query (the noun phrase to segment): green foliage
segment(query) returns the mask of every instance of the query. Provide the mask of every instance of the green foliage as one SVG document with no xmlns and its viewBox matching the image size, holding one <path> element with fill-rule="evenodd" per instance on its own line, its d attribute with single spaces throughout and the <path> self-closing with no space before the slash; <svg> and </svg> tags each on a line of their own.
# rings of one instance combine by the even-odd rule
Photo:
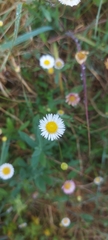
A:
<svg viewBox="0 0 108 240">
<path fill-rule="evenodd" d="M 108 64 L 107 56 L 108 48 L 107 44 L 108 36 L 107 30 L 108 28 L 107 13 L 108 5 L 107 0 L 81 1 L 79 5 L 72 7 L 61 4 L 59 1 L 40 0 L 12 1 L 0 1 L 1 7 L 1 20 L 3 24 L 0 28 L 1 43 L 0 48 L 0 63 L 1 67 L 0 78 L 1 117 L 0 122 L 0 166 L 4 163 L 11 163 L 15 170 L 13 177 L 6 181 L 0 178 L 0 214 L 2 227 L 0 225 L 0 240 L 6 239 L 13 240 L 43 240 L 50 239 L 54 240 L 77 239 L 85 240 L 98 239 L 107 240 L 107 232 L 108 224 L 107 217 L 108 213 L 107 206 L 108 199 L 107 195 L 108 155 L 108 102 L 108 82 L 107 78 Z M 39 127 L 39 121 L 49 113 L 56 114 L 60 109 L 64 111 L 64 114 L 60 116 L 64 122 L 66 129 L 64 135 L 58 140 L 50 141 L 42 136 Z M 39 63 L 39 57 L 46 54 L 62 58 L 64 62 L 64 68 L 59 70 L 54 68 L 54 73 L 50 75 L 47 69 L 42 69 Z M 85 66 L 78 64 L 75 58 L 75 54 L 78 50 L 77 48 L 78 40 L 82 50 L 89 52 Z M 65 96 L 70 93 L 78 93 L 80 97 L 80 101 L 78 105 L 74 107 L 66 103 Z M 66 180 L 74 180 L 77 189 L 71 194 L 65 194 L 62 187 Z M 65 217 L 69 217 L 71 221 L 70 226 L 66 228 L 61 225 L 61 220 Z M 96 185 L 93 180 L 97 176 L 102 176 L 103 180 L 102 184 Z M 72 31 L 74 34 L 75 41 L 64 33 Z M 60 164 L 64 162 L 68 164 L 68 169 L 63 171 Z M 24 223 L 28 225 L 24 227 L 18 227 Z M 83 81 L 86 80 L 86 88 Z M 88 120 L 90 125 L 90 130 L 88 126 Z M 2 140 L 5 135 L 7 139 Z M 18 65 L 20 67 L 18 72 L 17 70 Z M 85 105 L 86 101 L 89 106 Z"/>
<path fill-rule="evenodd" d="M 52 27 L 48 26 L 47 26 L 40 28 L 28 33 L 26 33 L 18 37 L 17 38 L 15 41 L 12 40 L 8 42 L 3 44 L 4 45 L 1 45 L 0 49 L 1 53 L 3 51 L 5 51 L 12 48 L 13 47 L 18 45 L 26 41 L 35 36 L 37 36 L 37 35 L 42 33 L 46 31 L 52 30 Z"/>
</svg>

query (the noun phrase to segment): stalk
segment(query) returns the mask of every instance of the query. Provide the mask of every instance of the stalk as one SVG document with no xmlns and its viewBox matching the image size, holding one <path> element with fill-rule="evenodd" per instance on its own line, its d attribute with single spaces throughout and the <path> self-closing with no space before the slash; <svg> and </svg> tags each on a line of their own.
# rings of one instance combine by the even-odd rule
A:
<svg viewBox="0 0 108 240">
<path fill-rule="evenodd" d="M 88 134 L 88 139 L 89 153 L 89 157 L 90 155 L 91 146 L 90 131 L 89 117 L 88 112 L 88 104 L 87 93 L 86 78 L 86 67 L 84 63 L 80 65 L 81 67 L 81 78 L 83 82 L 84 96 L 85 113 L 86 117 L 87 128 Z M 73 32 L 69 31 L 68 30 L 65 35 L 71 38 L 75 42 L 76 46 L 78 52 L 81 51 L 81 47 L 79 42 L 77 38 L 75 36 Z"/>
</svg>

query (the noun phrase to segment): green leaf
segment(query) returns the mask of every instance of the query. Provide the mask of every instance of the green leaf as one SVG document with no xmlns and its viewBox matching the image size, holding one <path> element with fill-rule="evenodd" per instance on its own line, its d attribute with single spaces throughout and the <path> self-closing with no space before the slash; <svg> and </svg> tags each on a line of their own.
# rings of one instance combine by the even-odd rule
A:
<svg viewBox="0 0 108 240">
<path fill-rule="evenodd" d="M 14 166 L 26 167 L 27 165 L 25 161 L 19 157 L 14 161 Z"/>
<path fill-rule="evenodd" d="M 12 133 L 14 130 L 14 125 L 12 120 L 10 119 L 12 118 L 7 118 L 7 122 L 6 125 L 8 129 L 8 133 Z"/>
<path fill-rule="evenodd" d="M 36 137 L 37 137 L 37 126 L 39 123 L 39 115 L 36 115 L 33 119 L 33 131 Z"/>
<path fill-rule="evenodd" d="M 71 178 L 75 178 L 78 174 L 78 173 L 74 171 L 70 171 L 72 172 L 69 172 L 68 176 L 69 180 Z"/>
<path fill-rule="evenodd" d="M 22 149 L 24 150 L 28 148 L 27 147 L 25 143 L 21 140 L 20 140 L 18 141 L 17 142 L 18 146 Z"/>
<path fill-rule="evenodd" d="M 79 85 L 74 87 L 73 87 L 71 91 L 75 93 L 80 93 L 83 89 L 83 85 Z"/>
<path fill-rule="evenodd" d="M 45 7 L 41 6 L 41 9 L 43 14 L 48 21 L 51 22 L 52 18 L 51 19 L 51 14 Z"/>
<path fill-rule="evenodd" d="M 3 142 L 2 146 L 1 151 L 0 164 L 3 164 L 6 160 L 8 156 L 8 153 L 10 142 L 9 140 L 5 142 Z"/>
<path fill-rule="evenodd" d="M 22 178 L 22 180 L 26 178 L 27 177 L 27 173 L 25 169 L 23 168 L 21 168 L 19 173 L 20 177 L 21 180 Z"/>
<path fill-rule="evenodd" d="M 94 219 L 92 215 L 88 214 L 84 214 L 86 213 L 80 215 L 81 217 L 82 218 L 86 221 L 93 221 Z"/>
<path fill-rule="evenodd" d="M 28 144 L 31 148 L 35 148 L 36 144 L 35 141 L 30 138 L 26 133 L 19 131 L 19 134 L 22 140 Z"/>
<path fill-rule="evenodd" d="M 37 179 L 36 177 L 35 183 L 38 189 L 42 191 L 42 192 L 46 192 L 46 184 L 43 178 L 42 177 L 38 177 Z"/>
<path fill-rule="evenodd" d="M 61 202 L 65 202 L 69 200 L 67 199 L 69 199 L 67 195 L 62 195 L 64 196 L 58 196 L 53 199 L 54 201 Z"/>
<path fill-rule="evenodd" d="M 38 165 L 40 158 L 41 152 L 42 154 L 42 149 L 40 147 L 36 147 L 31 159 L 31 163 L 32 167 L 36 167 Z"/>
<path fill-rule="evenodd" d="M 100 4 L 100 0 L 93 0 L 93 2 L 98 8 Z M 107 2 L 107 0 L 103 0 L 102 3 L 102 4 L 106 2 Z"/>
<path fill-rule="evenodd" d="M 41 164 L 42 167 L 46 167 L 47 161 L 48 161 L 44 153 L 42 152 L 40 156 L 40 160 Z"/>
<path fill-rule="evenodd" d="M 30 122 L 31 121 L 26 121 L 25 123 L 20 126 L 19 130 L 21 131 L 28 127 L 28 126 Z"/>
<path fill-rule="evenodd" d="M 17 214 L 19 214 L 24 210 L 26 209 L 27 205 L 24 203 L 23 203 L 21 198 L 19 194 L 16 199 L 15 197 L 14 204 L 15 208 L 17 212 Z"/>
<path fill-rule="evenodd" d="M 14 42 L 17 38 L 19 28 L 21 16 L 22 8 L 22 3 L 18 3 L 16 9 L 16 17 L 15 24 L 14 33 L 13 40 Z"/>
<path fill-rule="evenodd" d="M 7 195 L 7 191 L 3 190 L 5 189 L 0 188 L 0 200 L 1 200 Z"/>
<path fill-rule="evenodd" d="M 6 50 L 11 49 L 11 48 L 20 44 L 30 39 L 31 38 L 32 38 L 44 32 L 48 31 L 53 30 L 53 28 L 49 26 L 44 26 L 46 27 L 42 27 L 30 32 L 24 34 L 20 36 L 13 42 L 13 40 L 10 41 L 1 45 L 0 47 L 0 51 L 2 52 Z"/>
</svg>

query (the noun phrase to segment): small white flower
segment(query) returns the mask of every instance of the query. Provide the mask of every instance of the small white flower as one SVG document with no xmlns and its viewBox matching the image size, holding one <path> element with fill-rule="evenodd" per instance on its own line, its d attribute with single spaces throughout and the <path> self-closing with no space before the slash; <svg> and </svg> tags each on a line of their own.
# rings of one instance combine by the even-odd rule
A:
<svg viewBox="0 0 108 240">
<path fill-rule="evenodd" d="M 41 131 L 41 135 L 45 137 L 47 139 L 52 141 L 57 139 L 62 136 L 65 130 L 65 126 L 63 121 L 59 116 L 58 114 L 47 114 L 46 117 L 45 117 L 41 120 L 40 121 L 39 128 Z"/>
<path fill-rule="evenodd" d="M 1 165 L 0 168 L 0 178 L 3 178 L 1 179 L 6 180 L 10 178 L 14 175 L 14 169 L 12 165 L 8 163 L 5 163 Z"/>
<path fill-rule="evenodd" d="M 54 67 L 59 70 L 60 68 L 61 70 L 64 66 L 64 61 L 62 59 L 58 58 L 55 60 L 55 64 Z"/>
<path fill-rule="evenodd" d="M 70 180 L 66 180 L 62 187 L 63 192 L 66 194 L 72 194 L 75 190 L 76 186 L 74 182 L 75 181 Z"/>
<path fill-rule="evenodd" d="M 21 230 L 21 228 L 25 228 L 27 225 L 27 223 L 25 222 L 21 224 L 18 226 Z"/>
<path fill-rule="evenodd" d="M 77 93 L 69 93 L 66 97 L 66 103 L 67 101 L 68 105 L 72 105 L 73 107 L 77 105 L 79 103 L 80 99 L 79 94 Z"/>
<path fill-rule="evenodd" d="M 59 0 L 59 2 L 66 5 L 71 6 L 71 7 L 79 4 L 81 0 Z"/>
<path fill-rule="evenodd" d="M 94 179 L 94 183 L 97 185 L 99 185 L 104 181 L 103 177 L 99 176 Z"/>
<path fill-rule="evenodd" d="M 69 218 L 67 217 L 66 217 L 62 219 L 61 224 L 62 226 L 67 227 L 69 226 L 71 222 Z"/>
<path fill-rule="evenodd" d="M 57 111 L 57 114 L 61 116 L 64 114 L 64 111 L 61 109 Z"/>
<path fill-rule="evenodd" d="M 53 57 L 49 55 L 44 55 L 40 57 L 40 66 L 44 69 L 49 69 L 53 68 L 55 61 Z"/>
</svg>

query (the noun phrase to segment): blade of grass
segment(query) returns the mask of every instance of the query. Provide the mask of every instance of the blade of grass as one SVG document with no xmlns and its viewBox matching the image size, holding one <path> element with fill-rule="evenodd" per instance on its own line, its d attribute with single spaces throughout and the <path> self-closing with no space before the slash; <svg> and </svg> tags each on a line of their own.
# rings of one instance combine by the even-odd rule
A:
<svg viewBox="0 0 108 240">
<path fill-rule="evenodd" d="M 30 39 L 31 38 L 36 36 L 44 32 L 49 31 L 54 29 L 50 26 L 44 26 L 46 27 L 42 27 L 30 32 L 24 34 L 18 37 L 14 42 L 13 44 L 13 40 L 10 41 L 1 45 L 0 47 L 0 51 L 2 52 L 11 48 L 18 45 L 19 44 L 20 44 Z"/>
<path fill-rule="evenodd" d="M 97 32 L 98 24 L 101 10 L 103 2 L 103 0 L 100 0 L 100 2 L 97 15 L 96 17 L 95 28 L 95 38 L 97 34 Z"/>
<path fill-rule="evenodd" d="M 14 42 L 17 38 L 18 33 L 19 29 L 20 22 L 22 9 L 22 3 L 20 3 L 17 5 L 16 12 L 16 17 L 15 24 L 14 33 L 13 40 Z"/>
</svg>

